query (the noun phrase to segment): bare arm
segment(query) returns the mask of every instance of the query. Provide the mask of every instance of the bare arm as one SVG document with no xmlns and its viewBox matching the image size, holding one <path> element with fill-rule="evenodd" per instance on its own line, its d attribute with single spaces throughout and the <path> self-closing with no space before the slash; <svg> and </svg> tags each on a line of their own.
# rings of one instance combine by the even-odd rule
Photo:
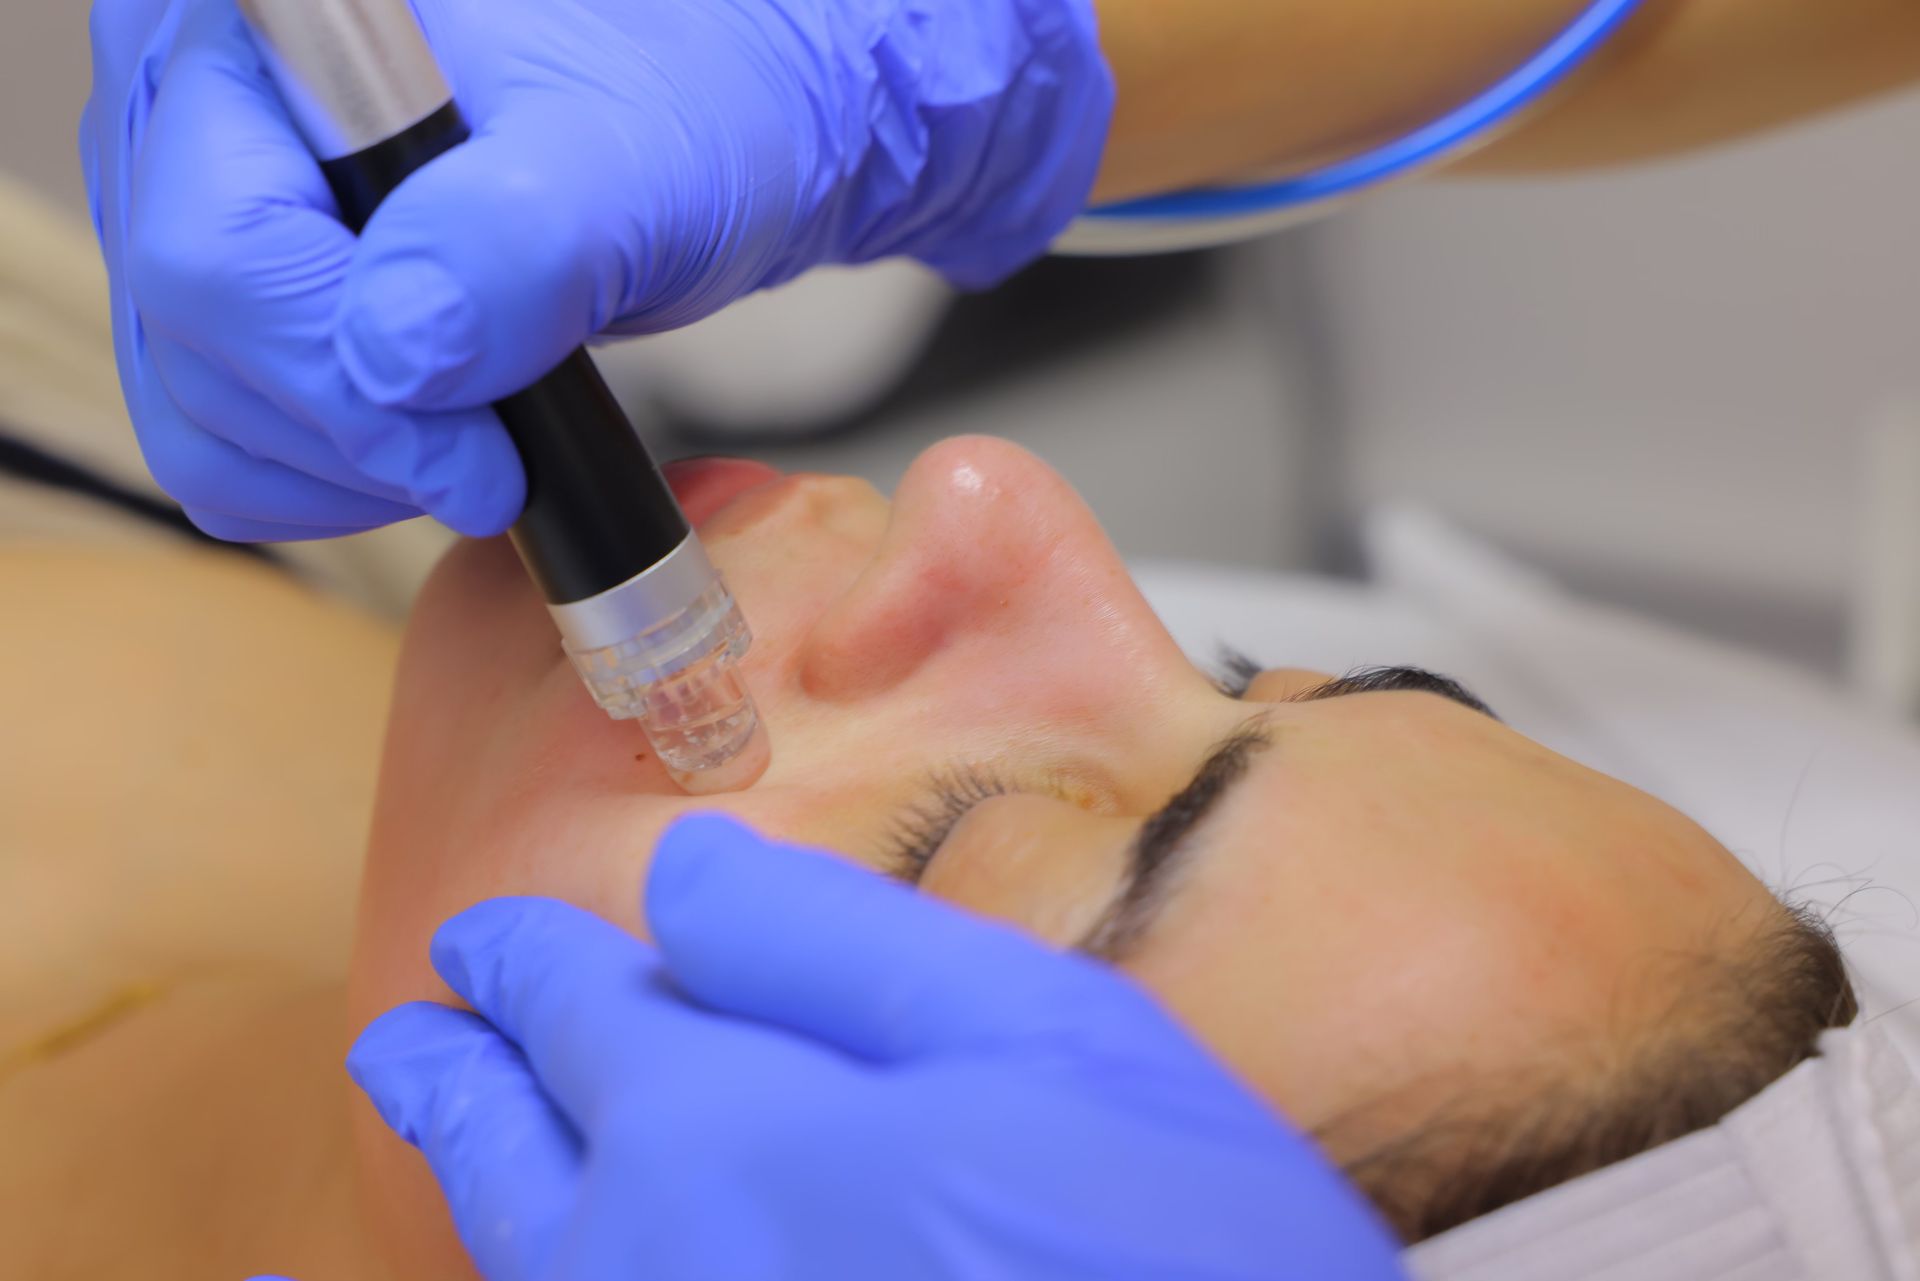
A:
<svg viewBox="0 0 1920 1281">
<path fill-rule="evenodd" d="M 1096 195 L 1106 199 L 1325 161 L 1406 131 L 1485 87 L 1528 57 L 1586 7 L 1586 0 L 1487 0 L 1442 5 L 1432 0 L 1178 0 L 1101 0 L 1102 38 L 1119 87 L 1116 114 Z M 1621 162 L 1711 143 L 1920 81 L 1920 0 L 1651 0 L 1646 13 L 1557 105 L 1474 160 L 1479 170 L 1543 169 Z"/>
<path fill-rule="evenodd" d="M 1920 0 L 1656 0 L 1653 13 L 1605 66 L 1526 127 L 1469 161 L 1464 170 L 1493 173 L 1585 167 L 1633 162 L 1715 144 L 1920 84 Z"/>
</svg>

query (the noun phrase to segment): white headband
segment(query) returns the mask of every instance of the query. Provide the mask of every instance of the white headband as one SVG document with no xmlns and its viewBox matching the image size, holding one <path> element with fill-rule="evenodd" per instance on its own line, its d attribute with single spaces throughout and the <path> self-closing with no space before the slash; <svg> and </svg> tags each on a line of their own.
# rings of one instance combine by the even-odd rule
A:
<svg viewBox="0 0 1920 1281">
<path fill-rule="evenodd" d="M 1802 1064 L 1712 1127 L 1501 1209 L 1414 1247 L 1406 1258 L 1418 1281 L 1920 1281 L 1920 1080 L 1884 1031 L 1870 1026 L 1829 1031 L 1820 1041 L 1821 1055 Z"/>
</svg>

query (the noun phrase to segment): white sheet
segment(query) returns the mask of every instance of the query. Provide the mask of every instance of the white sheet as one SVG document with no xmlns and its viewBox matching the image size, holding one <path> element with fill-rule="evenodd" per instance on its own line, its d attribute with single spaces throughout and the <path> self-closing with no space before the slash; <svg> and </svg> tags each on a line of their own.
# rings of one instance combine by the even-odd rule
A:
<svg viewBox="0 0 1920 1281">
<path fill-rule="evenodd" d="M 1151 564 L 1136 567 L 1143 589 L 1189 652 L 1204 660 L 1224 641 L 1267 663 L 1343 670 L 1360 665 L 1413 663 L 1456 676 L 1484 697 L 1509 723 L 1555 749 L 1661 796 L 1706 826 L 1771 886 L 1800 900 L 1833 907 L 1837 933 L 1858 977 L 1867 1018 L 1884 1020 L 1911 1062 L 1920 1062 L 1920 733 L 1859 706 L 1811 673 L 1578 599 L 1491 549 L 1423 516 L 1403 513 L 1379 516 L 1368 531 L 1376 580 L 1365 586 L 1207 566 Z"/>
</svg>

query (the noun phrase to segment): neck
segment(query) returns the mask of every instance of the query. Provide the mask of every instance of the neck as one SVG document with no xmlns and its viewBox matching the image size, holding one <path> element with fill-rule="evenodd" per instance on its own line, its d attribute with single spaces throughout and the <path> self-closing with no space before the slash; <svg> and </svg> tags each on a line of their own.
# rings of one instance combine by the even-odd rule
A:
<svg viewBox="0 0 1920 1281">
<path fill-rule="evenodd" d="M 142 1000 L 63 1038 L 48 1041 L 0 1081 L 0 1127 L 10 1138 L 0 1153 L 0 1185 L 18 1190 L 0 1199 L 0 1234 L 9 1275 L 140 1275 L 150 1281 L 184 1281 L 276 1271 L 299 1277 L 376 1281 L 357 1222 L 346 1118 L 350 1084 L 340 1066 L 346 1043 L 341 984 L 305 976 L 234 970 L 147 984 Z"/>
</svg>

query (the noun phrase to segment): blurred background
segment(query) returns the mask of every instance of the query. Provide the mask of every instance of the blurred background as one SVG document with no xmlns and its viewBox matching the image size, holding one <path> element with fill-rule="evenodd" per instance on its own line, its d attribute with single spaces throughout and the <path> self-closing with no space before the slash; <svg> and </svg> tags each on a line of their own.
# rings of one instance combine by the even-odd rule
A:
<svg viewBox="0 0 1920 1281">
<path fill-rule="evenodd" d="M 961 300 L 910 267 L 822 275 L 683 335 L 609 348 L 606 366 L 662 455 L 727 451 L 891 481 L 925 442 L 957 431 L 993 431 L 1025 442 L 1069 475 L 1129 554 L 1350 574 L 1359 515 L 1383 503 L 1422 506 L 1517 553 L 1580 591 L 1803 662 L 1896 698 L 1920 656 L 1920 465 L 1912 446 L 1920 411 L 1920 96 L 1908 95 L 1742 146 L 1638 170 L 1564 179 L 1437 182 L 1383 192 L 1324 223 L 1237 250 L 1123 263 L 1047 262 L 992 295 Z M 37 0 L 0 13 L 0 170 L 82 224 L 85 200 L 71 139 L 89 85 L 83 0 Z"/>
</svg>

